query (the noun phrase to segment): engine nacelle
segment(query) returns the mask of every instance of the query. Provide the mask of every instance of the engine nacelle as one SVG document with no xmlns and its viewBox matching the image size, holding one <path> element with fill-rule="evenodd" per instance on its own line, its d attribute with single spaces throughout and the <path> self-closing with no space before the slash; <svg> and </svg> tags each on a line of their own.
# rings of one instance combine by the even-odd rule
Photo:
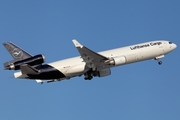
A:
<svg viewBox="0 0 180 120">
<path fill-rule="evenodd" d="M 116 57 L 112 57 L 108 59 L 110 60 L 105 61 L 106 64 L 118 66 L 116 65 L 122 65 L 126 63 L 126 57 L 124 56 L 118 56 Z"/>
<path fill-rule="evenodd" d="M 45 62 L 45 56 L 41 54 L 37 55 L 36 55 L 32 57 L 26 59 L 13 62 L 12 61 L 5 63 L 4 64 L 5 69 L 8 70 L 19 70 L 21 65 L 23 64 L 27 64 L 31 66 L 36 65 L 37 65 L 41 64 Z"/>
<path fill-rule="evenodd" d="M 111 70 L 109 69 L 105 69 L 98 71 L 97 77 L 98 75 L 98 77 L 102 77 L 106 76 L 111 75 Z"/>
</svg>

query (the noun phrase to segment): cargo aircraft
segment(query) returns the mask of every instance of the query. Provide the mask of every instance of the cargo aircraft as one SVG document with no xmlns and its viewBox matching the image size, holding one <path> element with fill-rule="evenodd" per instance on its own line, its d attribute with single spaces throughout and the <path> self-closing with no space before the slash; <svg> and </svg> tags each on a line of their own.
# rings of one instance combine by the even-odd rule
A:
<svg viewBox="0 0 180 120">
<path fill-rule="evenodd" d="M 123 65 L 152 59 L 157 60 L 160 66 L 163 62 L 159 60 L 167 54 L 174 50 L 178 46 L 170 41 L 164 40 L 159 40 L 142 43 L 128 46 L 99 52 L 95 52 L 79 43 L 76 39 L 72 40 L 72 41 L 79 52 L 80 56 L 70 58 L 54 62 L 48 64 L 44 64 L 45 60 L 45 56 L 41 54 L 33 56 L 14 44 L 10 42 L 2 43 L 14 59 L 8 62 L 4 63 L 4 70 L 20 70 L 19 72 L 15 72 L 14 75 L 15 78 L 30 79 L 36 80 L 37 83 L 50 82 L 54 82 L 63 80 L 67 80 L 73 77 L 80 76 L 84 75 L 84 80 L 90 80 L 94 77 L 102 77 L 107 76 L 111 74 L 111 68 Z"/>
</svg>

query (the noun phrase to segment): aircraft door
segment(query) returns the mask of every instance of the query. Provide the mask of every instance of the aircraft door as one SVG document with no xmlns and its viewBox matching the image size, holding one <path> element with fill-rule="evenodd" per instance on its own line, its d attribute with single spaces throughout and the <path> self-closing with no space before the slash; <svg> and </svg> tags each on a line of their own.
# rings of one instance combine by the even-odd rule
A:
<svg viewBox="0 0 180 120">
<path fill-rule="evenodd" d="M 165 52 L 166 44 L 166 42 L 161 42 L 163 43 L 159 45 L 159 48 L 162 49 L 163 52 Z"/>
</svg>

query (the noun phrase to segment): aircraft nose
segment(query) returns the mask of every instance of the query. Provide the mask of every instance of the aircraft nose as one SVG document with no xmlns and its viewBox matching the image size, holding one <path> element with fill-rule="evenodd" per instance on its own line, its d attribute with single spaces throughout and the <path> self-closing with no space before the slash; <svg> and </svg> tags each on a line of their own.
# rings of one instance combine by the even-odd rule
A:
<svg viewBox="0 0 180 120">
<path fill-rule="evenodd" d="M 177 47 L 177 45 L 173 43 L 172 47 L 174 48 L 172 49 L 176 49 Z"/>
</svg>

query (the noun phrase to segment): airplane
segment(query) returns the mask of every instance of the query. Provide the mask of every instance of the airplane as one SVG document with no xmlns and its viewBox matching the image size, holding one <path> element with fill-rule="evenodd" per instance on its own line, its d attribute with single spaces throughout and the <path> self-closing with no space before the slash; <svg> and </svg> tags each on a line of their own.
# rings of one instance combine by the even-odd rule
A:
<svg viewBox="0 0 180 120">
<path fill-rule="evenodd" d="M 80 56 L 70 58 L 50 63 L 45 64 L 45 55 L 40 54 L 33 56 L 14 44 L 10 42 L 3 43 L 4 46 L 14 59 L 8 62 L 4 63 L 4 70 L 20 70 L 19 72 L 15 72 L 14 75 L 15 78 L 30 79 L 34 79 L 38 83 L 50 82 L 54 82 L 63 80 L 67 80 L 74 77 L 84 75 L 84 80 L 90 80 L 94 77 L 103 77 L 107 76 L 111 74 L 111 68 L 132 63 L 153 59 L 158 61 L 159 66 L 163 62 L 159 60 L 167 54 L 171 52 L 176 49 L 177 45 L 169 41 L 165 40 L 159 40 L 142 43 L 114 49 L 104 51 L 100 52 L 95 52 L 79 43 L 77 40 L 73 39 L 72 41 L 79 52 Z"/>
</svg>

